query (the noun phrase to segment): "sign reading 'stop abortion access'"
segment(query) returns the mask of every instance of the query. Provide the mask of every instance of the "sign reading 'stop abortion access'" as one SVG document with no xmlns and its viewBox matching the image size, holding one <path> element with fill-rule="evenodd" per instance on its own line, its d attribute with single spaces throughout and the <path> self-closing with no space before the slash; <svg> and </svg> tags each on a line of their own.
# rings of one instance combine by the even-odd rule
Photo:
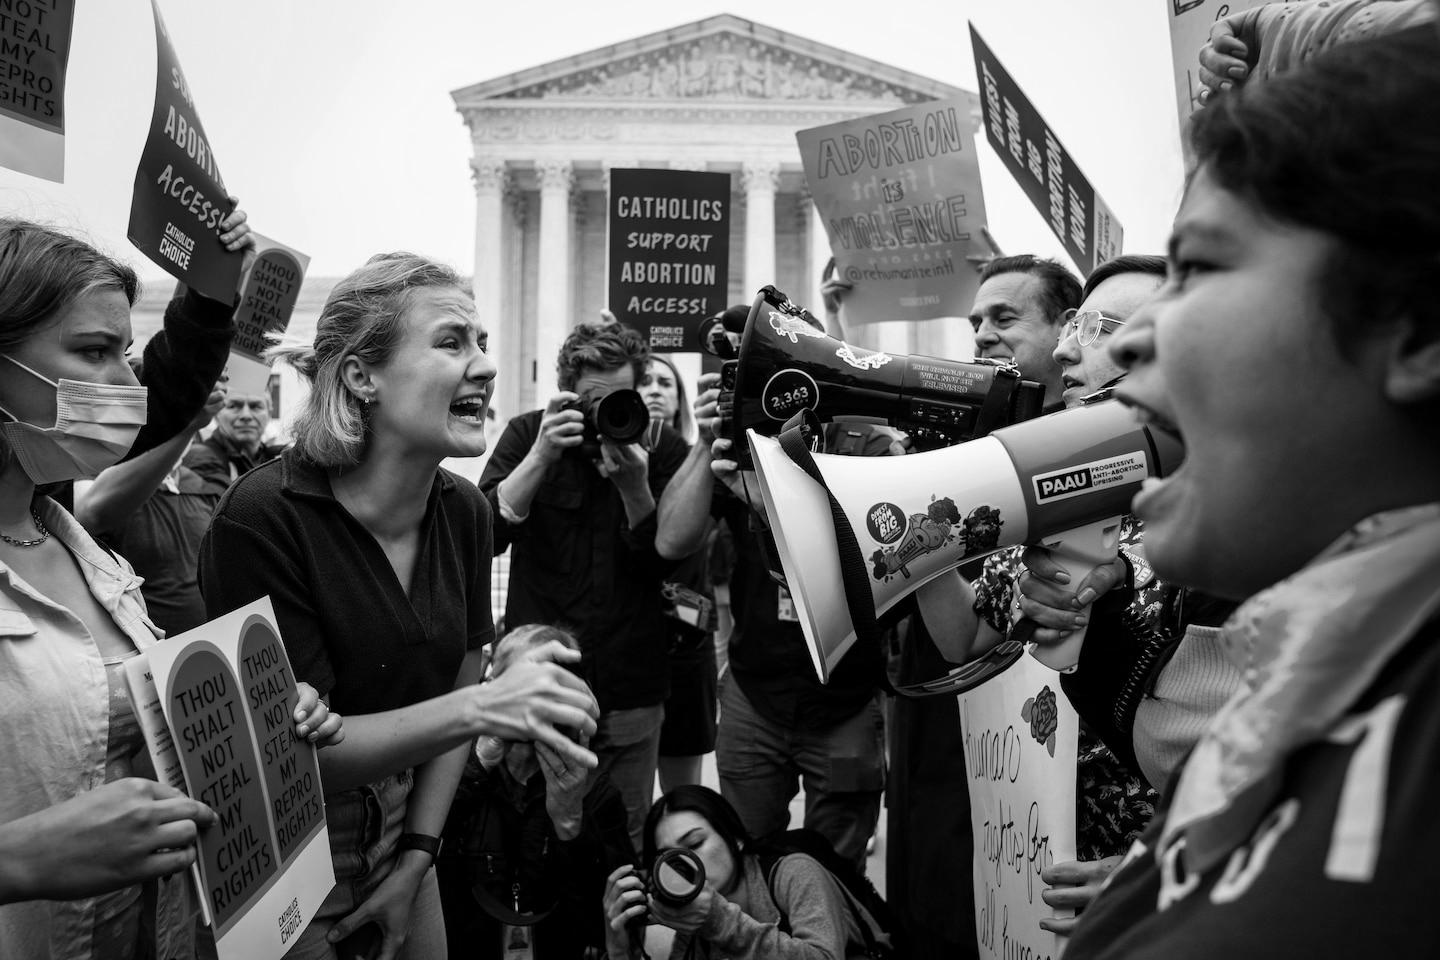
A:
<svg viewBox="0 0 1440 960">
<path fill-rule="evenodd" d="M 618 320 L 643 332 L 653 352 L 700 352 L 699 329 L 702 322 L 725 308 L 728 283 L 730 212 L 730 174 L 656 169 L 611 169 L 608 306 Z"/>
<path fill-rule="evenodd" d="M 218 240 L 218 226 L 233 208 L 158 6 L 152 2 L 157 48 L 157 77 L 155 101 L 149 133 L 136 173 L 127 237 L 148 257 L 181 282 L 212 299 L 228 304 L 235 300 L 243 259 L 241 252 L 228 252 Z"/>
</svg>

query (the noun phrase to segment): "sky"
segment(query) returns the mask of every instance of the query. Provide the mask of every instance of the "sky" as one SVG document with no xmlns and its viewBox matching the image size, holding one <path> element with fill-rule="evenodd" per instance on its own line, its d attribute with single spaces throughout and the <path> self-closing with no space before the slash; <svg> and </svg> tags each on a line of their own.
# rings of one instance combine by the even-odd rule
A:
<svg viewBox="0 0 1440 960">
<path fill-rule="evenodd" d="M 889 5 L 783 0 L 713 3 L 670 0 L 498 2 L 483 0 L 160 0 L 163 15 L 224 178 L 257 229 L 310 255 L 313 276 L 341 276 L 381 250 L 408 249 L 451 263 L 467 274 L 473 261 L 474 197 L 469 175 L 470 141 L 450 90 L 721 13 L 728 13 L 973 91 L 977 84 L 966 24 L 971 20 L 1123 223 L 1126 253 L 1161 253 L 1182 184 L 1166 13 L 1170 0 L 908 0 Z M 135 171 L 146 134 L 154 97 L 154 38 L 148 0 L 81 0 L 76 11 L 67 94 L 67 182 L 58 185 L 0 168 L 0 210 L 77 230 L 133 264 L 146 279 L 164 278 L 124 237 Z M 1063 257 L 1060 245 L 987 145 L 979 147 L 990 229 L 1006 253 L 1032 252 Z"/>
</svg>

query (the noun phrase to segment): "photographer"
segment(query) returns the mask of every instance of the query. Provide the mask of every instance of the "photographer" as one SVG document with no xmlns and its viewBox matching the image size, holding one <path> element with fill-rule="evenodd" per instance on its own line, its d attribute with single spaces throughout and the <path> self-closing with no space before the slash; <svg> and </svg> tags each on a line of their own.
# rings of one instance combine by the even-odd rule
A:
<svg viewBox="0 0 1440 960">
<path fill-rule="evenodd" d="M 653 791 L 664 702 L 668 691 L 667 632 L 661 608 L 663 576 L 675 566 L 656 553 L 656 502 L 686 455 L 685 443 L 667 427 L 648 453 L 639 443 L 620 443 L 587 430 L 587 412 L 593 425 L 596 403 L 617 391 L 634 391 L 645 371 L 649 350 L 638 332 L 616 323 L 579 324 L 562 344 L 557 363 L 559 391 L 544 407 L 511 420 L 481 476 L 480 487 L 494 507 L 495 551 L 513 550 L 504 623 L 511 628 L 533 623 L 561 624 L 575 631 L 582 652 L 581 673 L 597 697 L 602 713 L 592 748 L 600 758 L 600 773 L 608 775 L 625 798 L 632 840 L 637 844 Z M 650 417 L 636 395 L 643 426 Z"/>
</svg>

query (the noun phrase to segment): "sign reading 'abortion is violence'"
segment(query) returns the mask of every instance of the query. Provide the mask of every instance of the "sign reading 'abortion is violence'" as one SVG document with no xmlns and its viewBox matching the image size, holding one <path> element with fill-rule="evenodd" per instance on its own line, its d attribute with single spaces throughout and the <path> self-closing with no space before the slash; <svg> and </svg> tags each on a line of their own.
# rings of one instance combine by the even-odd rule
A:
<svg viewBox="0 0 1440 960">
<path fill-rule="evenodd" d="M 978 276 L 966 257 L 987 254 L 980 229 L 986 218 L 967 95 L 796 132 L 808 186 L 827 231 L 840 278 L 854 285 L 845 300 L 846 323 L 917 320 L 966 315 L 978 284 Z"/>
<path fill-rule="evenodd" d="M 608 306 L 619 320 L 643 332 L 653 352 L 700 352 L 699 329 L 703 321 L 727 307 L 730 213 L 730 175 L 721 173 L 650 169 L 611 169 Z"/>
<path fill-rule="evenodd" d="M 1121 253 L 1124 232 L 1119 222 L 1062 145 L 1047 123 L 971 25 L 970 30 L 980 88 L 983 121 L 992 147 L 1051 228 L 1083 275 L 1088 276 L 1095 266 Z"/>
<path fill-rule="evenodd" d="M 228 304 L 234 300 L 242 265 L 242 253 L 226 251 L 218 239 L 218 226 L 233 208 L 158 7 L 152 2 L 157 48 L 157 82 L 154 108 L 148 137 L 136 173 L 127 237 L 148 257 L 181 282 L 212 299 Z"/>
</svg>

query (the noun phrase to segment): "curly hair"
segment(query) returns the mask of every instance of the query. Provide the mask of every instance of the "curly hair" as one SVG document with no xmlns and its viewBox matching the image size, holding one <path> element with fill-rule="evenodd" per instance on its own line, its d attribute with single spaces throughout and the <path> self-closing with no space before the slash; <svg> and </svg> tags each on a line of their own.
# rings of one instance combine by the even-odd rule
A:
<svg viewBox="0 0 1440 960">
<path fill-rule="evenodd" d="M 1289 72 L 1225 92 L 1195 114 L 1187 132 L 1195 160 L 1191 178 L 1202 172 L 1276 221 L 1323 232 L 1340 242 L 1322 281 L 1320 301 L 1330 315 L 1332 330 L 1341 346 L 1366 333 L 1368 319 L 1385 320 L 1408 314 L 1424 325 L 1440 324 L 1440 303 L 1435 296 L 1440 254 L 1440 126 L 1432 119 L 1440 94 L 1440 46 L 1432 25 L 1426 24 L 1390 35 L 1333 47 Z"/>
<path fill-rule="evenodd" d="M 344 361 L 352 355 L 367 364 L 381 365 L 391 357 L 403 334 L 405 313 L 413 290 L 438 287 L 453 288 L 470 297 L 469 287 L 452 268 L 409 252 L 379 254 L 335 285 L 321 311 L 313 344 L 282 342 L 266 351 L 267 358 L 289 363 L 312 385 L 298 409 L 291 428 L 297 453 L 323 467 L 334 468 L 358 464 L 369 438 L 363 406 L 343 380 Z"/>
<path fill-rule="evenodd" d="M 572 390 L 587 369 L 602 372 L 607 372 L 629 365 L 634 372 L 634 381 L 638 385 L 643 377 L 650 355 L 648 345 L 640 333 L 629 326 L 609 321 L 586 321 L 577 324 L 562 344 L 557 361 L 557 384 L 561 390 Z"/>
</svg>

